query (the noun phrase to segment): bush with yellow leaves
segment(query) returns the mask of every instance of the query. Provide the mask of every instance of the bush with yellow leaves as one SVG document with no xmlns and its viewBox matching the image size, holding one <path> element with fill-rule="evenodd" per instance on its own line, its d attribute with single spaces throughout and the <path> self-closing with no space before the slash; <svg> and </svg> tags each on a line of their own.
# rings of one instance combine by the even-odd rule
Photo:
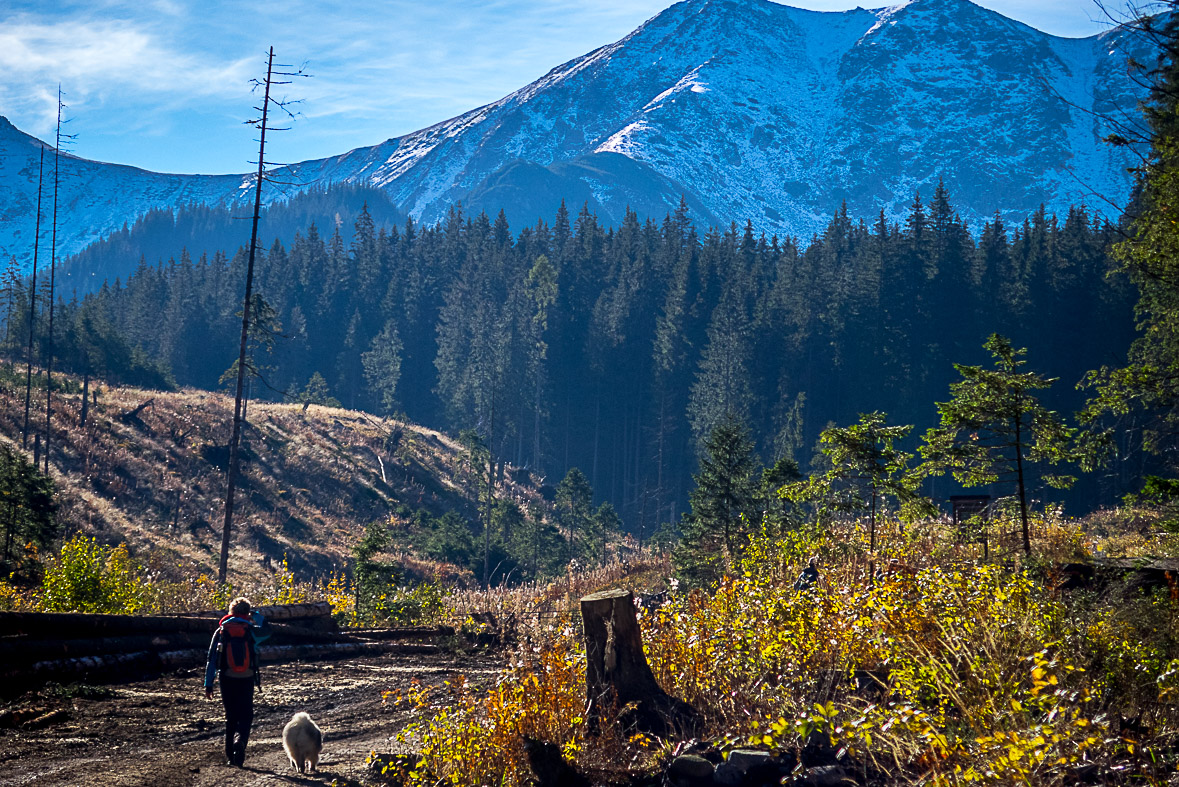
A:
<svg viewBox="0 0 1179 787">
<path fill-rule="evenodd" d="M 1089 769 L 1112 778 L 1162 783 L 1175 768 L 1179 727 L 1179 601 L 1165 591 L 1125 602 L 1082 593 L 1066 598 L 1056 591 L 1051 571 L 987 564 L 926 540 L 901 540 L 871 559 L 858 543 L 824 534 L 786 533 L 777 538 L 755 538 L 734 570 L 711 591 L 679 595 L 668 605 L 640 614 L 647 657 L 662 688 L 701 710 L 716 745 L 752 745 L 787 753 L 820 739 L 839 748 L 847 766 L 894 784 L 1066 784 Z M 522 740 L 531 736 L 555 743 L 583 769 L 601 768 L 601 746 L 610 745 L 613 760 L 649 768 L 653 757 L 671 751 L 672 742 L 609 740 L 608 745 L 587 734 L 580 712 L 584 703 L 583 648 L 575 625 L 555 633 L 535 656 L 518 662 L 485 697 L 465 693 L 407 732 L 402 741 L 423 753 L 415 783 L 519 785 L 529 781 Z M 821 581 L 798 590 L 795 581 L 809 557 L 820 555 Z M 1054 534 L 1068 530 L 1052 522 Z"/>
</svg>

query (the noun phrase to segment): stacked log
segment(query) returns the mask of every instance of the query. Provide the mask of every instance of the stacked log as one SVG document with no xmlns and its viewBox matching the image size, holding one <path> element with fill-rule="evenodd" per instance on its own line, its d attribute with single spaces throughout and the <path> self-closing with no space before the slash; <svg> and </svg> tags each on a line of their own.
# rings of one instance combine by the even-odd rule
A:
<svg viewBox="0 0 1179 787">
<path fill-rule="evenodd" d="M 135 616 L 70 613 L 26 613 L 0 612 L 0 686 L 7 685 L 18 692 L 30 689 L 29 682 L 126 679 L 178 668 L 203 666 L 221 610 L 182 615 Z M 266 618 L 269 637 L 259 644 L 258 653 L 261 662 L 323 659 L 386 653 L 436 653 L 435 639 L 454 633 L 450 628 L 368 629 L 342 632 L 331 616 L 331 605 L 321 602 L 256 608 Z"/>
</svg>

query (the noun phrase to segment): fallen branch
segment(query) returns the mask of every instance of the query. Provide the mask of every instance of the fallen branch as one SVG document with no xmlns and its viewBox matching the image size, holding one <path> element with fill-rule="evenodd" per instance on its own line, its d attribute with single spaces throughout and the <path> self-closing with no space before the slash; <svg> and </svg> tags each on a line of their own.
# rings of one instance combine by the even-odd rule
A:
<svg viewBox="0 0 1179 787">
<path fill-rule="evenodd" d="M 154 397 L 143 402 L 133 409 L 123 413 L 118 416 L 120 421 L 129 422 L 139 420 L 140 413 L 146 408 L 154 405 Z"/>
</svg>

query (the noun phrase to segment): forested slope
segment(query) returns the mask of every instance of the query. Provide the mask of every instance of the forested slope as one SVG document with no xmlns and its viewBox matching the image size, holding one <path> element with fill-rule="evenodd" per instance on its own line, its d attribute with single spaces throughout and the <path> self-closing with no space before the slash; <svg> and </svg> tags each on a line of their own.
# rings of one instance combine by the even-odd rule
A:
<svg viewBox="0 0 1179 787">
<path fill-rule="evenodd" d="M 1061 379 L 1047 395 L 1048 406 L 1067 414 L 1084 403 L 1075 386 L 1087 370 L 1123 359 L 1133 333 L 1131 289 L 1109 273 L 1107 249 L 1119 231 L 1077 207 L 1061 218 L 1039 211 L 1014 227 L 997 218 L 973 236 L 941 187 L 927 202 L 916 196 L 903 226 L 838 213 L 823 233 L 809 239 L 768 238 L 741 227 L 701 230 L 689 221 L 686 207 L 659 220 L 629 214 L 617 229 L 605 227 L 586 209 L 512 231 L 504 217 L 465 216 L 457 206 L 440 225 L 379 226 L 365 210 L 351 227 L 309 225 L 288 244 L 274 242 L 258 264 L 254 397 L 277 399 L 300 396 L 317 373 L 343 405 L 376 413 L 404 413 L 410 420 L 455 434 L 474 428 L 498 458 L 560 480 L 572 466 L 582 469 L 600 499 L 610 500 L 633 530 L 675 520 L 684 509 L 700 445 L 726 410 L 733 410 L 752 430 L 765 464 L 791 454 L 806 467 L 819 432 L 831 423 L 850 424 L 860 412 L 884 410 L 891 422 L 930 426 L 955 374 L 952 364 L 984 361 L 983 340 L 994 331 L 1029 349 L 1030 369 Z M 88 333 L 102 326 L 168 367 L 179 383 L 213 390 L 237 354 L 245 254 L 219 253 L 193 258 L 180 249 L 166 265 L 143 265 L 122 287 L 109 286 L 63 312 L 57 357 L 77 373 L 97 364 Z M 1120 478 L 1081 485 L 1070 500 L 1078 514 L 1128 491 Z M 9 341 L 25 342 L 18 298 Z M 946 482 L 926 492 L 943 497 L 954 490 Z"/>
</svg>

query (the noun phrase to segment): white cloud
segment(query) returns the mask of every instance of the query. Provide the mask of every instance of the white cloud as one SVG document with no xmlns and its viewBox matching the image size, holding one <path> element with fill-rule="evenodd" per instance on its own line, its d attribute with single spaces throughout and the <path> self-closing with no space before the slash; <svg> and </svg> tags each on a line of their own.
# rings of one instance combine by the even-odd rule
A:
<svg viewBox="0 0 1179 787">
<path fill-rule="evenodd" d="M 145 99 L 171 105 L 182 95 L 186 100 L 228 97 L 241 94 L 245 80 L 256 64 L 251 60 L 200 57 L 171 48 L 151 26 L 132 20 L 73 18 L 52 22 L 35 19 L 26 15 L 0 20 L 0 112 L 21 115 L 34 133 L 42 134 L 52 128 L 56 112 L 56 87 L 60 82 L 72 111 L 78 112 L 114 101 L 136 102 Z"/>
</svg>

